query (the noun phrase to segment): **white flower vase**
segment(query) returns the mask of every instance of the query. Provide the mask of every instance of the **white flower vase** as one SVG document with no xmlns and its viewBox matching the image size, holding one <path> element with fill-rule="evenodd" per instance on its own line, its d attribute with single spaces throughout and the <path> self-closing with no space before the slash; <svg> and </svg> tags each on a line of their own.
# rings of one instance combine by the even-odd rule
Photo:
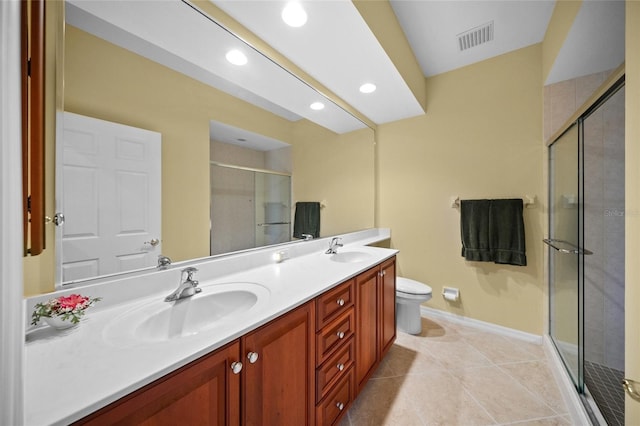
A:
<svg viewBox="0 0 640 426">
<path fill-rule="evenodd" d="M 56 329 L 61 330 L 70 328 L 78 325 L 80 323 L 75 323 L 71 322 L 71 318 L 65 320 L 58 316 L 54 316 L 50 317 L 42 317 L 43 320 L 50 326 Z"/>
</svg>

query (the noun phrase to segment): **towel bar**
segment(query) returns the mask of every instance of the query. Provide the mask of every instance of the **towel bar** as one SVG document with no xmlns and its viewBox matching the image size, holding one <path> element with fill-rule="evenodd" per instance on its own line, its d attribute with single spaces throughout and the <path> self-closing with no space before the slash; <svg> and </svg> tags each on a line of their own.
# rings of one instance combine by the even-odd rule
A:
<svg viewBox="0 0 640 426">
<path fill-rule="evenodd" d="M 523 198 L 523 206 L 526 208 L 532 208 L 535 206 L 536 202 L 536 197 L 534 194 L 533 196 L 529 195 L 525 195 Z M 452 199 L 452 203 L 451 207 L 454 208 L 460 208 L 460 201 L 461 201 L 459 196 L 456 196 L 456 197 Z M 516 198 L 518 197 L 513 197 Z"/>
</svg>

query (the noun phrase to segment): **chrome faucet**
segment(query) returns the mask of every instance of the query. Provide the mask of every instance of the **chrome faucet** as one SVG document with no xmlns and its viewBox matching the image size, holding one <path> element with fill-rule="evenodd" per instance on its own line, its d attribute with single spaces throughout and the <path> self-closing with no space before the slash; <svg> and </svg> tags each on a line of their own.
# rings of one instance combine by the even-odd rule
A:
<svg viewBox="0 0 640 426">
<path fill-rule="evenodd" d="M 199 270 L 193 267 L 189 267 L 182 270 L 180 281 L 180 284 L 176 290 L 165 298 L 165 301 L 168 302 L 174 301 L 193 296 L 193 295 L 202 291 L 201 289 L 197 287 L 199 283 L 198 281 L 193 279 L 195 273 Z"/>
<path fill-rule="evenodd" d="M 301 236 L 302 237 L 304 241 L 308 241 L 313 239 L 313 235 L 311 234 L 302 233 Z"/>
<path fill-rule="evenodd" d="M 171 260 L 169 257 L 163 255 L 159 255 L 158 257 L 158 261 L 157 268 L 160 269 L 166 269 L 170 266 L 172 261 Z"/>
<path fill-rule="evenodd" d="M 335 237 L 331 240 L 329 249 L 324 253 L 327 254 L 336 254 L 337 252 L 337 248 L 343 246 L 342 242 L 341 244 L 342 238 L 338 237 Z"/>
</svg>

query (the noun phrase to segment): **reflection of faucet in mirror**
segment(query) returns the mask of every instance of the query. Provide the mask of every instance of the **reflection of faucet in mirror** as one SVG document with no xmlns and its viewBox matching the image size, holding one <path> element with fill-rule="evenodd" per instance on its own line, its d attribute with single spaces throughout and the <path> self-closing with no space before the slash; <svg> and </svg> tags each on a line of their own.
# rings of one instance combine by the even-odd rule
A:
<svg viewBox="0 0 640 426">
<path fill-rule="evenodd" d="M 343 246 L 342 242 L 341 244 L 342 238 L 338 237 L 335 237 L 331 240 L 329 249 L 324 253 L 327 254 L 336 254 L 337 252 L 337 247 L 343 247 Z"/>
<path fill-rule="evenodd" d="M 305 233 L 301 234 L 301 235 L 304 241 L 308 241 L 313 239 L 313 235 L 311 234 L 306 234 Z"/>
<path fill-rule="evenodd" d="M 168 302 L 174 301 L 193 296 L 193 295 L 202 291 L 201 289 L 197 287 L 199 283 L 198 281 L 193 279 L 195 273 L 199 270 L 193 267 L 189 267 L 182 270 L 179 287 L 172 293 L 165 298 L 165 301 Z"/>
<path fill-rule="evenodd" d="M 170 266 L 172 262 L 170 258 L 168 256 L 160 255 L 158 257 L 158 261 L 157 268 L 162 270 L 166 269 Z"/>
</svg>

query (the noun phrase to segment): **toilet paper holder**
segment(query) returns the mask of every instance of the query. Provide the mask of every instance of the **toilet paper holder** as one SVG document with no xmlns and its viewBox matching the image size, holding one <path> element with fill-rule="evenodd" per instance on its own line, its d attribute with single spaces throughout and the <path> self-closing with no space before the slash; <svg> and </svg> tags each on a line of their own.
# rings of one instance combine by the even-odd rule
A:
<svg viewBox="0 0 640 426">
<path fill-rule="evenodd" d="M 458 302 L 460 298 L 460 290 L 456 288 L 446 287 L 444 287 L 442 293 L 443 298 L 447 301 L 452 302 Z"/>
</svg>

